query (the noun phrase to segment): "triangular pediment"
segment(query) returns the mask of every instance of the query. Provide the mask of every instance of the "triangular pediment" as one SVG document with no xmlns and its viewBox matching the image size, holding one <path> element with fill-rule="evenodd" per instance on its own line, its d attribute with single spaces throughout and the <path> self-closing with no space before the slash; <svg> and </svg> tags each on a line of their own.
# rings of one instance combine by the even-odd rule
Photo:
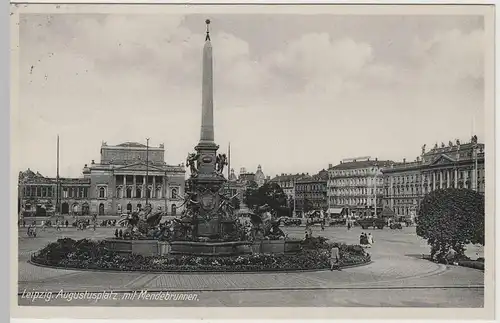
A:
<svg viewBox="0 0 500 323">
<path fill-rule="evenodd" d="M 164 169 L 157 166 L 151 165 L 147 166 L 146 163 L 140 162 L 136 163 L 122 166 L 115 168 L 115 171 L 147 171 L 145 170 L 154 171 L 164 171 Z"/>
<path fill-rule="evenodd" d="M 443 154 L 436 159 L 430 164 L 433 165 L 450 164 L 457 162 L 452 158 L 444 154 Z"/>
</svg>

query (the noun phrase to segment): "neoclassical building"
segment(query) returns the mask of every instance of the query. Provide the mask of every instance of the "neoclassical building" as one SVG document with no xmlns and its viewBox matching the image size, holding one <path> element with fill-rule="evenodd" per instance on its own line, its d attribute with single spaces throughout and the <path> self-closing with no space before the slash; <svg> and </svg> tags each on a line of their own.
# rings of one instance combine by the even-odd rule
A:
<svg viewBox="0 0 500 323">
<path fill-rule="evenodd" d="M 439 147 L 437 143 L 430 151 L 426 151 L 426 145 L 422 147 L 421 154 L 412 162 L 403 161 L 399 163 L 394 163 L 382 171 L 384 175 L 384 205 L 394 210 L 397 215 L 410 217 L 414 217 L 423 198 L 426 194 L 438 189 L 453 188 L 465 188 L 477 191 L 484 194 L 485 190 L 485 171 L 484 144 L 479 143 L 474 135 L 469 142 L 461 143 L 460 140 L 450 141 L 446 146 L 443 142 Z"/>
<path fill-rule="evenodd" d="M 184 165 L 168 165 L 164 160 L 164 146 L 150 147 L 139 143 L 129 142 L 113 146 L 103 142 L 101 146 L 99 163 L 92 161 L 89 165 L 85 164 L 83 171 L 83 178 L 68 179 L 64 178 L 59 179 L 60 194 L 57 194 L 58 181 L 54 178 L 45 178 L 30 171 L 19 174 L 20 208 L 33 210 L 34 203 L 54 206 L 54 211 L 58 210 L 57 204 L 60 203 L 60 214 L 84 215 L 88 214 L 109 215 L 117 215 L 138 209 L 146 205 L 146 201 L 156 209 L 166 210 L 170 214 L 175 215 L 182 211 L 182 207 L 185 181 L 185 172 Z"/>
</svg>

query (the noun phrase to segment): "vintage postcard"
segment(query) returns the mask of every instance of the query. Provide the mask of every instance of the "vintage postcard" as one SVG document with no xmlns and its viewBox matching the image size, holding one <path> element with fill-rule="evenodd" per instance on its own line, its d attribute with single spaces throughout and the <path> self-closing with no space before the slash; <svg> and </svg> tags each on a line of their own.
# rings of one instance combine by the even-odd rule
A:
<svg viewBox="0 0 500 323">
<path fill-rule="evenodd" d="M 486 5 L 249 5 L 11 4 L 12 167 L 13 241 L 11 292 L 13 317 L 188 318 L 483 318 L 494 318 L 494 49 L 494 7 Z"/>
</svg>

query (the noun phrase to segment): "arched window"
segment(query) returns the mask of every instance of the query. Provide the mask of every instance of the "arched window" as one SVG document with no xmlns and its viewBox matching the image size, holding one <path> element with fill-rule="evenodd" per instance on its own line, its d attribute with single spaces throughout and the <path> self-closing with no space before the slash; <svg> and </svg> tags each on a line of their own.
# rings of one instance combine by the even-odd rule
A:
<svg viewBox="0 0 500 323">
<path fill-rule="evenodd" d="M 137 188 L 136 189 L 136 193 L 135 197 L 137 198 L 141 198 L 142 196 L 142 191 L 140 187 L 139 187 Z"/>
<path fill-rule="evenodd" d="M 107 197 L 105 195 L 105 189 L 104 187 L 100 187 L 99 190 L 99 198 L 103 198 Z"/>
<path fill-rule="evenodd" d="M 118 187 L 116 191 L 116 197 L 118 198 L 122 198 L 122 188 L 120 187 Z"/>
<path fill-rule="evenodd" d="M 132 198 L 132 187 L 127 187 L 126 192 L 126 197 L 128 198 Z"/>
<path fill-rule="evenodd" d="M 148 198 L 152 198 L 152 192 L 151 188 L 148 187 L 147 190 L 147 196 Z"/>
<path fill-rule="evenodd" d="M 156 197 L 158 198 L 162 198 L 161 189 L 161 187 L 157 187 L 156 190 Z"/>
<path fill-rule="evenodd" d="M 178 192 L 177 188 L 173 188 L 171 191 L 171 198 L 173 199 L 177 199 L 178 197 Z"/>
</svg>

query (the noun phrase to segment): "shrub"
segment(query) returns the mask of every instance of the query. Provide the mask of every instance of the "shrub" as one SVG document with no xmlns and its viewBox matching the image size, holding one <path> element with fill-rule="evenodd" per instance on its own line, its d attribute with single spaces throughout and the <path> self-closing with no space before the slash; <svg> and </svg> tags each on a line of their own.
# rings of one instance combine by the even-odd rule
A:
<svg viewBox="0 0 500 323">
<path fill-rule="evenodd" d="M 425 239 L 431 247 L 431 258 L 438 260 L 443 259 L 452 247 L 457 253 L 457 257 L 462 257 L 465 250 L 465 245 L 471 243 L 475 244 L 479 243 L 484 245 L 484 198 L 480 193 L 466 189 L 456 189 L 451 188 L 447 189 L 434 191 L 425 196 L 420 209 L 420 215 L 417 219 L 417 235 Z"/>
</svg>

